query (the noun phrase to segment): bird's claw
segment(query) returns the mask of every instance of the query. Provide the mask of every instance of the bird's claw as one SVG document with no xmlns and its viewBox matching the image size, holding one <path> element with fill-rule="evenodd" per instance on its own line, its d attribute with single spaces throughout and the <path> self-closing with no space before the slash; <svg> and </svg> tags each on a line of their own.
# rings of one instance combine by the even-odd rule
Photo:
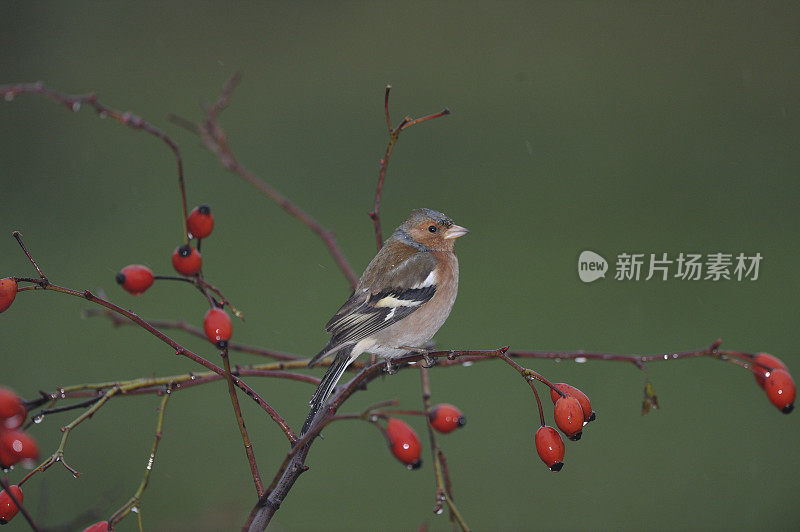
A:
<svg viewBox="0 0 800 532">
<path fill-rule="evenodd" d="M 427 351 L 426 353 L 423 353 L 423 362 L 421 366 L 427 369 L 432 367 L 437 364 L 436 363 L 436 359 L 428 355 Z"/>
</svg>

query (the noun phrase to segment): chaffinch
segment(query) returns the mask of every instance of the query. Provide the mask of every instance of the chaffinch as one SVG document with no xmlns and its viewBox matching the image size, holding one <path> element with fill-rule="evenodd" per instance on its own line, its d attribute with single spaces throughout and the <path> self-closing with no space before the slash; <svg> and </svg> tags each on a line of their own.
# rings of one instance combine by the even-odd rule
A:
<svg viewBox="0 0 800 532">
<path fill-rule="evenodd" d="M 396 230 L 369 264 L 359 280 L 353 294 L 327 323 L 326 331 L 332 334 L 329 342 L 309 363 L 310 368 L 329 355 L 337 355 L 310 401 L 312 408 L 307 424 L 331 393 L 346 369 L 360 354 L 368 352 L 390 360 L 414 351 L 421 351 L 447 319 L 457 295 L 459 271 L 457 258 L 454 252 L 454 240 L 468 233 L 467 229 L 457 225 L 442 213 L 428 209 L 417 209 Z"/>
</svg>

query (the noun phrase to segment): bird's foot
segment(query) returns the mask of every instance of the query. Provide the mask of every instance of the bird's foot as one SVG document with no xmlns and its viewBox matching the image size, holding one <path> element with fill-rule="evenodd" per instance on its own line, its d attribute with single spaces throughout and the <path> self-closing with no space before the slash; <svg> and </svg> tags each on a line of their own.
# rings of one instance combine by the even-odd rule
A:
<svg viewBox="0 0 800 532">
<path fill-rule="evenodd" d="M 423 354 L 423 360 L 422 367 L 426 368 L 430 368 L 436 365 L 437 360 L 434 358 L 429 356 L 427 352 Z"/>
<path fill-rule="evenodd" d="M 425 347 L 417 347 L 403 346 L 402 348 L 417 354 L 422 354 L 424 362 L 421 365 L 426 368 L 433 367 L 436 363 L 436 359 L 428 355 L 432 352 L 433 344 L 429 342 Z"/>
</svg>

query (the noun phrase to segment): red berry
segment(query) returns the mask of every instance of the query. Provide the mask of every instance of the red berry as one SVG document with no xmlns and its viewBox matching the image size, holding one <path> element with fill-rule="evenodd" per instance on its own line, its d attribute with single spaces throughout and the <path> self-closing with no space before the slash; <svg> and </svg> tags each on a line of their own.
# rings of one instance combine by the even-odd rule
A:
<svg viewBox="0 0 800 532">
<path fill-rule="evenodd" d="M 128 265 L 122 269 L 120 273 L 117 274 L 116 279 L 117 283 L 121 285 L 123 289 L 136 296 L 141 294 L 149 288 L 153 284 L 154 278 L 152 271 L 148 267 L 141 265 Z"/>
<path fill-rule="evenodd" d="M 108 521 L 100 521 L 84 529 L 83 532 L 108 532 Z"/>
<path fill-rule="evenodd" d="M 565 451 L 564 443 L 559 433 L 552 427 L 542 425 L 535 434 L 534 442 L 538 454 L 543 461 L 552 471 L 556 472 L 562 470 Z"/>
<path fill-rule="evenodd" d="M 210 207 L 206 204 L 201 204 L 193 209 L 190 213 L 187 219 L 187 225 L 190 237 L 204 238 L 210 235 L 214 226 L 214 220 L 211 214 Z"/>
<path fill-rule="evenodd" d="M 408 424 L 401 420 L 396 418 L 389 418 L 386 430 L 390 443 L 390 447 L 393 454 L 410 469 L 416 469 L 420 467 L 421 463 L 420 455 L 421 453 L 421 446 L 418 438 L 415 432 Z"/>
<path fill-rule="evenodd" d="M 796 389 L 795 384 L 790 374 L 784 369 L 779 368 L 771 371 L 766 377 L 764 386 L 768 399 L 782 412 L 786 414 L 790 413 L 794 407 L 793 403 L 796 395 Z"/>
<path fill-rule="evenodd" d="M 15 429 L 22 425 L 26 417 L 27 413 L 24 405 L 19 397 L 11 390 L 4 388 L 0 388 L 0 429 Z"/>
<path fill-rule="evenodd" d="M 224 347 L 232 335 L 232 326 L 231 319 L 224 310 L 214 307 L 206 313 L 203 324 L 205 333 L 210 342 L 220 347 Z"/>
<path fill-rule="evenodd" d="M 9 277 L 9 278 L 0 279 L 0 314 L 10 307 L 16 296 L 18 287 L 17 283 L 14 279 Z"/>
<path fill-rule="evenodd" d="M 569 396 L 576 398 L 580 403 L 584 416 L 584 422 L 594 421 L 596 418 L 596 413 L 592 410 L 590 400 L 582 391 L 577 388 L 565 383 L 555 383 L 554 386 Z M 551 387 L 550 392 L 551 398 L 554 404 L 562 396 L 555 391 Z"/>
<path fill-rule="evenodd" d="M 556 424 L 563 433 L 571 440 L 576 441 L 581 438 L 584 419 L 584 414 L 582 409 L 578 400 L 570 396 L 558 398 L 555 404 L 554 415 Z"/>
<path fill-rule="evenodd" d="M 450 404 L 444 403 L 433 406 L 429 413 L 429 418 L 433 428 L 442 433 L 448 433 L 456 429 L 465 425 L 466 421 L 465 417 L 458 408 Z"/>
<path fill-rule="evenodd" d="M 767 353 L 757 353 L 753 359 L 751 369 L 758 384 L 763 390 L 765 387 L 765 376 L 773 369 L 787 369 L 784 363 L 776 357 Z"/>
<path fill-rule="evenodd" d="M 174 269 L 183 275 L 192 276 L 198 273 L 202 266 L 202 261 L 200 253 L 194 248 L 188 245 L 182 245 L 175 249 L 172 256 L 172 262 Z"/>
<path fill-rule="evenodd" d="M 24 432 L 16 430 L 11 430 L 0 433 L 0 466 L 4 467 L 8 467 L 17 463 L 23 460 L 32 460 L 38 457 L 38 446 L 33 438 Z"/>
<path fill-rule="evenodd" d="M 18 513 L 19 509 L 5 490 L 0 491 L 0 524 L 6 524 Z M 21 505 L 23 502 L 23 494 L 18 485 L 10 485 L 9 490 Z"/>
</svg>

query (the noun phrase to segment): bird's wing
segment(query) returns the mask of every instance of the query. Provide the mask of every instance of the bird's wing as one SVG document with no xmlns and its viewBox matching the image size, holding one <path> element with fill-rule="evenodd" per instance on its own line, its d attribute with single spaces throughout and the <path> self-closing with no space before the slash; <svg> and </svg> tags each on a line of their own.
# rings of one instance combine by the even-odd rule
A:
<svg viewBox="0 0 800 532">
<path fill-rule="evenodd" d="M 345 345 L 351 345 L 388 327 L 411 314 L 432 298 L 437 288 L 435 272 L 436 258 L 429 252 L 416 252 L 396 266 L 386 271 L 371 275 L 369 267 L 363 278 L 368 281 L 373 276 L 374 282 L 360 283 L 355 292 L 343 305 L 326 325 L 326 331 L 331 333 L 332 337 L 326 348 L 313 358 L 309 366 Z"/>
</svg>

